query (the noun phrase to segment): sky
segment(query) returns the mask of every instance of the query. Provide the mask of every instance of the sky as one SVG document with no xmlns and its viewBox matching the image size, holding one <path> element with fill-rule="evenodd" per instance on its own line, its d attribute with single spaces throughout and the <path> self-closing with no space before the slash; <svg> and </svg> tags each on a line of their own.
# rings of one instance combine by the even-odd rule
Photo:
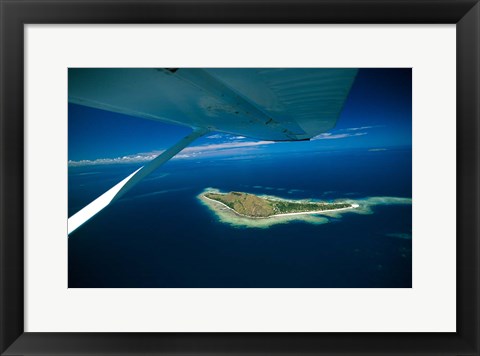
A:
<svg viewBox="0 0 480 356">
<path fill-rule="evenodd" d="M 351 90 L 335 128 L 304 142 L 279 142 L 261 141 L 233 135 L 218 133 L 211 133 L 197 140 L 177 155 L 176 159 L 196 159 L 233 156 L 272 155 L 295 151 L 336 151 L 346 149 L 381 150 L 399 147 L 412 147 L 412 85 L 411 68 L 382 69 L 360 69 Z M 103 164 L 136 163 L 150 160 L 191 132 L 190 128 L 161 122 L 137 118 L 73 104 L 69 104 L 68 109 L 68 157 L 70 166 L 79 166 Z"/>
</svg>

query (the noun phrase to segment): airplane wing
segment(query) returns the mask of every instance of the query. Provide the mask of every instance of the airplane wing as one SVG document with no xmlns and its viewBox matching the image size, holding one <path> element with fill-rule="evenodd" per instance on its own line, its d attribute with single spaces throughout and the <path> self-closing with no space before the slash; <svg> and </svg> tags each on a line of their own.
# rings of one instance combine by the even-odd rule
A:
<svg viewBox="0 0 480 356">
<path fill-rule="evenodd" d="M 141 118 L 188 126 L 194 129 L 193 133 L 123 180 L 84 208 L 68 219 L 68 234 L 72 232 L 112 202 L 118 199 L 141 180 L 197 138 L 211 131 L 223 132 L 262 140 L 277 141 L 294 141 L 307 140 L 334 127 L 341 112 L 357 73 L 357 69 L 346 68 L 134 68 L 70 68 L 68 72 L 68 101 L 73 103 Z"/>
<path fill-rule="evenodd" d="M 283 141 L 292 141 L 309 139 L 334 127 L 358 70 L 357 69 L 315 68 L 214 68 L 207 69 L 193 68 L 167 69 L 137 68 L 71 68 L 69 72 L 69 87 L 68 92 L 69 102 L 137 117 L 184 125 L 191 127 L 204 127 L 210 130 L 240 135 L 262 140 Z"/>
</svg>

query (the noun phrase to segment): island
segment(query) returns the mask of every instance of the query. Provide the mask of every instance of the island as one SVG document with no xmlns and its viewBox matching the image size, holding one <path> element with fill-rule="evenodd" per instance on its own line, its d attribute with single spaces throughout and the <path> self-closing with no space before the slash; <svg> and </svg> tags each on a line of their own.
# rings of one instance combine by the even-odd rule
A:
<svg viewBox="0 0 480 356">
<path fill-rule="evenodd" d="M 322 202 L 298 201 L 282 199 L 275 197 L 258 196 L 253 194 L 233 191 L 228 193 L 214 192 L 207 192 L 203 194 L 204 198 L 221 204 L 228 208 L 237 214 L 241 216 L 255 219 L 306 214 L 318 214 L 342 210 L 358 208 L 358 204 L 343 202 Z"/>
<path fill-rule="evenodd" d="M 301 222 L 318 225 L 326 224 L 332 221 L 340 221 L 344 216 L 349 214 L 370 215 L 374 213 L 374 208 L 389 205 L 411 205 L 413 200 L 409 197 L 392 197 L 386 196 L 366 197 L 353 199 L 345 197 L 327 201 L 312 199 L 291 199 L 265 194 L 255 194 L 236 191 L 225 192 L 209 186 L 197 195 L 199 202 L 210 210 L 220 222 L 224 223 L 236 228 L 256 228 L 267 229 L 274 225 L 285 224 L 293 222 Z"/>
</svg>

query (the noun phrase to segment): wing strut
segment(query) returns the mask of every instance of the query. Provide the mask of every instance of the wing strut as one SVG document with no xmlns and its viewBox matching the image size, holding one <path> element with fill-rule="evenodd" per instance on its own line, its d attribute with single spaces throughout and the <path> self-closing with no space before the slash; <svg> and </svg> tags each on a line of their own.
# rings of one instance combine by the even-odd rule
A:
<svg viewBox="0 0 480 356">
<path fill-rule="evenodd" d="M 117 200 L 138 183 L 147 176 L 178 153 L 196 139 L 206 134 L 210 130 L 203 128 L 198 128 L 174 145 L 166 150 L 146 165 L 138 169 L 113 187 L 76 213 L 68 219 L 68 236 L 70 234 L 98 213 L 111 203 Z"/>
</svg>

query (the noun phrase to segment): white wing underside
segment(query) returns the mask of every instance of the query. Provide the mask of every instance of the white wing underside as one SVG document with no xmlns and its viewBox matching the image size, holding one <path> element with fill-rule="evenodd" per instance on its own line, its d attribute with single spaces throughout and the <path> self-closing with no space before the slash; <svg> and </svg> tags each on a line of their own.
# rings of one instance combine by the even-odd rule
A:
<svg viewBox="0 0 480 356">
<path fill-rule="evenodd" d="M 138 117 L 194 127 L 203 127 L 211 130 L 235 134 L 257 139 L 277 141 L 283 140 L 292 141 L 309 139 L 334 127 L 357 73 L 357 69 L 315 68 L 289 68 L 283 69 L 273 68 L 217 68 L 203 69 L 195 68 L 169 69 L 135 68 L 81 68 L 69 70 L 69 102 Z"/>
</svg>

